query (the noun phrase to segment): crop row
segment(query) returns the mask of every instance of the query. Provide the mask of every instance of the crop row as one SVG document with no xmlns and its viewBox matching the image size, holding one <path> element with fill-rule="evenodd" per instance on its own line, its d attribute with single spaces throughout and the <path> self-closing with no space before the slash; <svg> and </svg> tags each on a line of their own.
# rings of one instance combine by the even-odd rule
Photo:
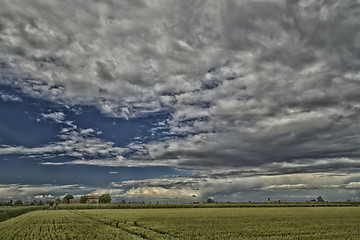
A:
<svg viewBox="0 0 360 240">
<path fill-rule="evenodd" d="M 165 233 L 169 236 L 173 236 L 179 239 L 292 239 L 360 239 L 360 232 L 358 225 L 360 222 L 360 208 L 356 207 L 351 207 L 347 208 L 234 208 L 230 209 L 218 208 L 188 209 L 141 209 L 131 210 L 78 210 L 86 214 L 102 219 L 109 219 L 113 221 L 134 222 L 143 228 L 149 229 Z"/>
<path fill-rule="evenodd" d="M 0 224 L 0 238 L 5 240 L 10 239 L 70 239 L 140 239 L 144 239 L 137 235 L 129 233 L 130 232 L 120 230 L 114 227 L 86 217 L 78 216 L 76 213 L 68 211 L 40 211 L 36 212 L 32 212 L 9 220 Z"/>
</svg>

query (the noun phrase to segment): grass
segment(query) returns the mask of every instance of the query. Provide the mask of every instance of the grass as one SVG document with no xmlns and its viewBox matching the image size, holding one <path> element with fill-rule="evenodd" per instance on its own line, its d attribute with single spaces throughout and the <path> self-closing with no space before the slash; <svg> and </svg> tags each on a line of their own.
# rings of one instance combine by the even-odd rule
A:
<svg viewBox="0 0 360 240">
<path fill-rule="evenodd" d="M 189 208 L 157 209 L 96 209 L 34 211 L 0 223 L 0 239 L 360 239 L 360 207 L 322 207 L 312 208 L 294 207 L 288 208 Z"/>
</svg>

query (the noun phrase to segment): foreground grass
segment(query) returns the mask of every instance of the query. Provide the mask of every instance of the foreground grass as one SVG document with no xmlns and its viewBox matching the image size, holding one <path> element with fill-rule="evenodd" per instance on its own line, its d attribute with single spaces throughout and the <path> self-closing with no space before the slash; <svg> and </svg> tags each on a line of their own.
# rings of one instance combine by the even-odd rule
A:
<svg viewBox="0 0 360 240">
<path fill-rule="evenodd" d="M 360 207 L 334 207 L 300 208 L 293 207 L 289 208 L 204 208 L 198 209 L 194 208 L 176 209 L 115 209 L 38 211 L 29 213 L 0 223 L 0 239 L 360 239 Z"/>
</svg>

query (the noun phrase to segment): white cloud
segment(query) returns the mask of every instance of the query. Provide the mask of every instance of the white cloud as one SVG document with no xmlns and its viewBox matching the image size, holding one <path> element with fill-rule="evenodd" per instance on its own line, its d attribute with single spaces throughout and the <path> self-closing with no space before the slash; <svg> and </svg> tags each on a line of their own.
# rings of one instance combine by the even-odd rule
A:
<svg viewBox="0 0 360 240">
<path fill-rule="evenodd" d="M 9 94 L 6 93 L 0 92 L 0 99 L 3 101 L 8 102 L 6 101 L 16 102 L 20 102 L 23 100 L 20 97 Z"/>
<path fill-rule="evenodd" d="M 87 191 L 91 190 L 78 185 L 53 185 L 49 184 L 37 185 L 32 185 L 10 184 L 2 184 L 0 187 L 0 199 L 21 199 L 25 200 L 40 199 L 52 199 L 60 196 L 64 194 L 64 192 L 72 192 Z"/>
<path fill-rule="evenodd" d="M 52 165 L 56 166 L 65 165 L 90 165 L 94 166 L 113 167 L 138 167 L 151 166 L 155 166 L 157 165 L 150 162 L 146 162 L 128 159 L 127 159 L 122 156 L 116 154 L 121 154 L 127 150 L 120 148 L 117 149 L 119 149 L 116 153 L 116 149 L 108 152 L 109 153 L 103 153 L 104 156 L 96 159 L 88 159 L 90 158 L 85 159 L 85 158 L 69 161 L 58 162 L 55 160 L 56 161 L 46 162 L 41 162 L 42 165 Z M 84 156 L 82 154 L 78 153 L 74 154 L 68 154 L 71 156 L 80 157 Z M 160 164 L 157 166 L 164 166 L 164 164 Z M 115 172 L 109 172 L 112 173 L 117 173 Z"/>
<path fill-rule="evenodd" d="M 61 141 L 47 145 L 38 147 L 30 147 L 16 146 L 0 145 L 0 155 L 15 154 L 24 154 L 29 155 L 42 156 L 45 158 L 55 158 L 61 156 L 69 156 L 81 159 L 92 157 L 97 157 L 101 159 L 111 158 L 112 159 L 117 159 L 117 161 L 123 161 L 122 156 L 121 156 L 126 150 L 125 148 L 115 147 L 113 142 L 106 142 L 99 138 L 89 135 L 94 131 L 78 129 L 64 129 L 59 136 Z M 41 164 L 57 165 L 61 165 L 65 163 L 52 162 L 46 163 L 47 162 Z M 80 165 L 83 160 L 78 160 Z M 78 164 L 76 161 L 74 164 Z"/>
<path fill-rule="evenodd" d="M 62 123 L 65 118 L 65 114 L 62 112 L 55 112 L 51 113 L 47 113 L 49 114 L 41 113 L 41 117 L 44 119 L 50 119 L 57 123 Z"/>
<path fill-rule="evenodd" d="M 79 132 L 83 135 L 88 135 L 93 133 L 96 131 L 94 129 L 88 128 L 89 129 L 84 129 Z"/>
<path fill-rule="evenodd" d="M 346 188 L 351 189 L 360 189 L 360 182 L 351 182 L 347 184 L 346 183 Z"/>
<path fill-rule="evenodd" d="M 33 197 L 36 199 L 42 199 L 40 200 L 45 199 L 52 199 L 55 197 L 52 195 L 37 195 Z"/>
<path fill-rule="evenodd" d="M 91 195 L 95 195 L 100 196 L 104 194 L 109 194 L 112 198 L 116 198 L 124 196 L 124 193 L 122 189 L 98 189 L 96 190 L 92 192 L 91 191 Z"/>
<path fill-rule="evenodd" d="M 195 195 L 199 191 L 196 191 L 190 188 L 174 189 L 168 189 L 161 187 L 142 187 L 138 188 L 130 189 L 130 190 L 126 192 L 126 196 L 130 198 L 135 198 L 141 196 L 141 197 L 154 198 L 173 199 L 190 200 L 196 199 Z"/>
</svg>

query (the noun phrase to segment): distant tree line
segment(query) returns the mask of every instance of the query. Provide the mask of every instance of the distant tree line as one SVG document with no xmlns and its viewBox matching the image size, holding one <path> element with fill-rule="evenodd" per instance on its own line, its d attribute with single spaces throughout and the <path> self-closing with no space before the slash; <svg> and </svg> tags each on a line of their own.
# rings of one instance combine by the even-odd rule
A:
<svg viewBox="0 0 360 240">
<path fill-rule="evenodd" d="M 34 200 L 33 202 L 29 202 L 23 203 L 23 201 L 21 200 L 16 200 L 14 203 L 13 200 L 9 200 L 8 202 L 0 202 L 0 206 L 16 206 L 33 205 L 44 205 L 44 204 L 41 200 L 39 201 Z M 47 204 L 47 203 L 48 202 L 44 203 Z"/>
<path fill-rule="evenodd" d="M 315 199 L 313 199 L 307 202 L 315 202 L 324 203 L 325 201 L 323 197 L 321 196 L 319 196 Z"/>
<path fill-rule="evenodd" d="M 42 205 L 47 204 L 45 205 L 53 206 L 53 205 L 57 206 L 61 203 L 65 204 L 69 204 L 71 199 L 74 199 L 74 195 L 68 194 L 64 196 L 62 200 L 59 198 L 53 201 L 49 200 L 45 201 L 47 202 L 38 201 L 34 200 L 35 201 L 28 203 L 30 202 L 23 203 L 22 200 L 16 200 L 14 203 L 13 200 L 9 200 L 8 202 L 4 201 L 0 202 L 0 206 L 13 206 L 34 205 Z M 99 197 L 99 203 L 106 204 L 111 203 L 112 199 L 110 195 L 108 194 L 104 194 Z M 306 202 L 312 202 L 325 203 L 325 201 L 323 197 L 319 196 L 315 199 Z M 89 197 L 87 196 L 81 196 L 79 200 L 79 203 L 84 204 L 88 202 Z M 206 202 L 207 203 L 217 203 L 213 198 L 209 197 Z M 124 200 L 121 200 L 120 204 L 124 204 L 128 203 Z M 146 204 L 143 201 L 142 204 Z M 350 200 L 347 201 L 350 202 Z M 251 203 L 250 200 L 249 203 Z M 131 203 L 133 202 L 128 202 Z M 200 202 L 195 202 L 198 203 Z M 229 203 L 231 202 L 226 202 Z"/>
<path fill-rule="evenodd" d="M 103 204 L 110 203 L 111 203 L 112 200 L 110 195 L 108 194 L 104 194 L 99 197 L 99 203 L 105 203 Z M 74 196 L 68 194 L 63 198 L 62 203 L 69 204 L 70 200 L 70 199 L 74 199 Z M 81 196 L 79 200 L 79 203 L 83 204 L 88 202 L 89 197 L 87 196 Z"/>
<path fill-rule="evenodd" d="M 0 206 L 14 206 L 33 205 L 42 205 L 46 204 L 50 206 L 54 206 L 53 205 L 57 206 L 61 203 L 65 204 L 69 204 L 71 199 L 74 199 L 74 195 L 68 194 L 64 196 L 62 200 L 59 197 L 55 200 L 48 200 L 44 202 L 34 200 L 33 202 L 27 203 L 29 202 L 23 203 L 23 201 L 21 200 L 16 200 L 14 203 L 13 200 L 9 200 L 8 202 L 4 201 L 0 201 Z M 112 200 L 110 195 L 108 194 L 104 194 L 99 197 L 99 203 L 107 204 L 105 203 L 111 203 Z M 88 199 L 88 196 L 81 196 L 79 202 L 82 203 L 87 203 Z M 126 202 L 123 199 L 124 203 Z"/>
<path fill-rule="evenodd" d="M 6 201 L 0 202 L 0 206 L 12 206 L 13 204 L 13 200 L 9 200 L 7 203 Z"/>
</svg>

